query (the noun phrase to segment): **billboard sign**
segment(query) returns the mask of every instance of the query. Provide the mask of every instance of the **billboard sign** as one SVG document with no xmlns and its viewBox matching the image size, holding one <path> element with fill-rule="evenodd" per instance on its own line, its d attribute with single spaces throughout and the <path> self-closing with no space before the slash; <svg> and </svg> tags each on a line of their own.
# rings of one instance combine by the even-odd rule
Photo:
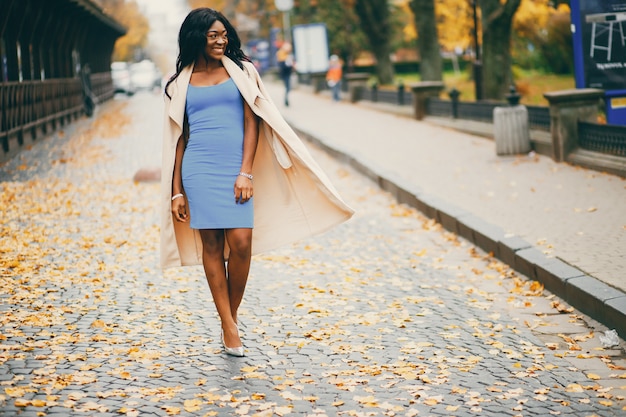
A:
<svg viewBox="0 0 626 417">
<path fill-rule="evenodd" d="M 314 24 L 294 25 L 292 29 L 293 45 L 296 64 L 296 72 L 303 74 L 310 74 L 327 72 L 329 64 L 329 50 L 326 26 L 322 23 L 316 23 Z"/>
<path fill-rule="evenodd" d="M 578 21 L 578 27 L 575 33 L 580 43 L 578 47 L 582 60 L 582 71 L 580 75 L 582 79 L 579 87 L 598 88 L 606 90 L 621 90 L 626 89 L 626 0 L 578 0 L 578 16 L 572 16 L 573 23 Z M 573 7 L 571 12 L 575 12 L 576 7 Z"/>
</svg>

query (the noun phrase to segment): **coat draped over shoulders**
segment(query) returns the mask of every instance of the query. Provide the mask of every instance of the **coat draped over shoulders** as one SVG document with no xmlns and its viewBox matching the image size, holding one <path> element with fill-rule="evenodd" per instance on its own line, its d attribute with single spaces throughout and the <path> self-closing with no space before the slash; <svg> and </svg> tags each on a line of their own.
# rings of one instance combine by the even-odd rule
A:
<svg viewBox="0 0 626 417">
<path fill-rule="evenodd" d="M 254 178 L 254 225 L 252 245 L 253 254 L 262 253 L 325 231 L 349 219 L 355 213 L 342 199 L 326 175 L 311 156 L 304 144 L 282 116 L 272 101 L 254 65 L 245 61 L 243 70 L 233 61 L 225 56 L 221 62 L 238 88 L 242 97 L 259 118 L 259 138 L 252 171 Z M 160 237 L 161 241 L 161 264 L 163 268 L 202 264 L 202 245 L 198 231 L 190 228 L 188 223 L 177 222 L 171 212 L 172 180 L 177 141 L 182 134 L 187 90 L 193 69 L 190 65 L 168 86 L 169 97 L 165 95 L 165 105 L 161 185 L 162 200 Z"/>
</svg>

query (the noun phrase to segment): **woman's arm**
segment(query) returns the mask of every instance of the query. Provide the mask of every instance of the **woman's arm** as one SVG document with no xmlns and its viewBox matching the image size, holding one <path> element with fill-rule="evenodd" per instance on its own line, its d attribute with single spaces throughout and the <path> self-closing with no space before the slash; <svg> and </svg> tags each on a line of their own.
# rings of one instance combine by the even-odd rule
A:
<svg viewBox="0 0 626 417">
<path fill-rule="evenodd" d="M 259 122 L 257 117 L 246 102 L 244 102 L 244 128 L 243 155 L 240 173 L 250 175 L 251 173 L 258 142 L 258 138 Z M 253 195 L 252 179 L 243 175 L 238 175 L 234 188 L 235 196 L 235 200 L 239 203 L 244 203 L 250 199 Z"/>
<path fill-rule="evenodd" d="M 182 162 L 185 146 L 185 142 L 184 135 L 181 135 L 178 140 L 176 150 L 172 181 L 172 197 L 179 196 L 172 200 L 171 210 L 176 220 L 183 222 L 187 222 L 189 219 L 182 181 L 182 176 L 181 172 Z"/>
</svg>

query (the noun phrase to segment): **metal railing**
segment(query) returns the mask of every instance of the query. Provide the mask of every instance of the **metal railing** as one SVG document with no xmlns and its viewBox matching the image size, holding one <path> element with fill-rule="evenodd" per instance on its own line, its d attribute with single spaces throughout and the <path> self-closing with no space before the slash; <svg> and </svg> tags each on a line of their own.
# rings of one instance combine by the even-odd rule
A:
<svg viewBox="0 0 626 417">
<path fill-rule="evenodd" d="M 592 123 L 578 122 L 578 133 L 579 139 L 578 144 L 581 148 L 615 156 L 626 157 L 626 127 L 611 125 L 603 125 Z M 466 102 L 455 99 L 450 100 L 437 98 L 429 98 L 426 103 L 426 114 L 432 116 L 478 121 L 488 123 L 493 123 L 493 113 L 495 107 L 510 105 L 505 102 Z M 376 102 L 387 103 L 397 105 L 412 105 L 413 97 L 410 91 L 405 91 L 404 86 L 400 85 L 397 90 L 389 89 L 380 89 L 375 84 L 371 87 L 365 87 L 362 92 L 361 99 Z M 529 128 L 550 133 L 551 127 L 550 107 L 546 106 L 535 106 L 527 105 Z"/>
<path fill-rule="evenodd" d="M 450 100 L 435 98 L 430 98 L 427 103 L 426 114 L 433 116 L 455 118 L 479 121 L 489 123 L 493 123 L 493 111 L 495 107 L 509 105 L 505 102 L 488 102 L 484 101 L 474 102 L 469 102 L 457 100 Z M 399 85 L 397 90 L 385 89 L 380 89 L 375 85 L 369 88 L 365 88 L 362 93 L 361 98 L 368 101 L 385 103 L 397 105 L 412 105 L 412 95 L 410 91 L 407 92 L 403 85 Z M 529 118 L 529 128 L 547 131 L 550 131 L 550 118 L 549 107 L 545 106 L 526 106 Z"/>
<path fill-rule="evenodd" d="M 410 91 L 407 92 L 404 85 L 400 84 L 397 88 L 397 90 L 387 89 L 379 89 L 377 85 L 374 85 L 370 88 L 365 88 L 363 92 L 362 98 L 369 101 L 385 103 L 397 105 L 412 105 L 412 95 Z"/>
<path fill-rule="evenodd" d="M 529 125 L 531 129 L 537 129 L 541 130 L 550 131 L 551 127 L 551 119 L 550 114 L 549 107 L 545 106 L 530 106 L 526 106 L 528 111 Z"/>
<path fill-rule="evenodd" d="M 594 123 L 578 122 L 578 145 L 584 149 L 603 153 L 616 156 L 626 157 L 626 127 L 613 125 L 602 125 Z"/>
<path fill-rule="evenodd" d="M 91 74 L 91 78 L 92 90 L 99 103 L 113 98 L 114 94 L 114 88 L 112 82 L 112 77 L 110 72 L 104 72 L 102 73 Z"/>
<path fill-rule="evenodd" d="M 29 81 L 0 83 L 0 142 L 4 153 L 9 152 L 10 138 L 16 137 L 19 145 L 24 144 L 24 133 L 30 132 L 32 139 L 36 137 L 39 128 L 45 134 L 49 128 L 53 130 L 83 113 L 84 109 L 84 96 L 83 87 L 79 78 L 64 78 L 41 81 Z M 99 103 L 113 97 L 113 89 L 111 79 L 111 73 L 97 73 L 91 76 L 92 92 Z"/>
</svg>

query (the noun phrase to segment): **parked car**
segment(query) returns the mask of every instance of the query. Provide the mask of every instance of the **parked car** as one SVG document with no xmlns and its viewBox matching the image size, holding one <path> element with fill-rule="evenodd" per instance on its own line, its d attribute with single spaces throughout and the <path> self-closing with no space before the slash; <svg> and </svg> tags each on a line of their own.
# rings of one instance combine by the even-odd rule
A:
<svg viewBox="0 0 626 417">
<path fill-rule="evenodd" d="M 161 73 L 153 62 L 149 60 L 144 60 L 137 63 L 131 64 L 130 68 L 131 80 L 132 84 L 139 90 L 151 90 L 161 86 Z"/>
<path fill-rule="evenodd" d="M 113 62 L 111 65 L 111 72 L 114 89 L 114 93 L 123 93 L 129 95 L 129 96 L 135 94 L 136 89 L 131 80 L 131 76 L 130 67 L 129 63 L 125 62 Z"/>
</svg>

